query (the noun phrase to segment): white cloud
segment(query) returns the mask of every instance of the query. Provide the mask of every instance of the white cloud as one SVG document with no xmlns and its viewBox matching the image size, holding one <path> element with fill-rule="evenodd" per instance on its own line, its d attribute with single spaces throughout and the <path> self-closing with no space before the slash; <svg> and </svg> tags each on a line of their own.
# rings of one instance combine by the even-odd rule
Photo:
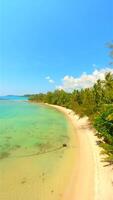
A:
<svg viewBox="0 0 113 200">
<path fill-rule="evenodd" d="M 51 79 L 49 79 L 49 83 L 55 83 L 55 81 Z"/>
<path fill-rule="evenodd" d="M 50 76 L 45 77 L 46 80 L 49 80 L 50 78 Z"/>
<path fill-rule="evenodd" d="M 47 80 L 48 80 L 48 82 L 52 84 L 56 82 L 54 80 L 49 77 L 51 76 L 48 76 L 44 78 Z"/>
<path fill-rule="evenodd" d="M 62 85 L 58 86 L 57 88 L 61 90 L 62 89 L 66 90 L 67 91 L 71 91 L 75 89 L 78 89 L 91 87 L 95 84 L 98 79 L 104 80 L 106 72 L 110 72 L 113 73 L 113 69 L 109 68 L 106 68 L 98 70 L 93 70 L 95 71 L 91 74 L 84 73 L 79 77 L 68 76 L 68 75 L 63 78 L 62 81 Z"/>
</svg>

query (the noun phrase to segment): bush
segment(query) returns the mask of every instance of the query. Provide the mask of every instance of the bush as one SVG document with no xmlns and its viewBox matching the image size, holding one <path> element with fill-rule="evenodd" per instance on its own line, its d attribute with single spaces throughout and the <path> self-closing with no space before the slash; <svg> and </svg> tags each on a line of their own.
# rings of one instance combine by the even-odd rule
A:
<svg viewBox="0 0 113 200">
<path fill-rule="evenodd" d="M 103 113 L 102 111 L 99 116 L 96 117 L 94 122 L 94 126 L 98 132 L 98 137 L 102 139 L 102 142 L 100 144 L 101 147 L 103 147 L 104 151 L 102 152 L 107 154 L 107 158 L 104 160 L 113 164 L 113 105 L 109 105 L 111 106 L 106 106 L 106 108 Z"/>
</svg>

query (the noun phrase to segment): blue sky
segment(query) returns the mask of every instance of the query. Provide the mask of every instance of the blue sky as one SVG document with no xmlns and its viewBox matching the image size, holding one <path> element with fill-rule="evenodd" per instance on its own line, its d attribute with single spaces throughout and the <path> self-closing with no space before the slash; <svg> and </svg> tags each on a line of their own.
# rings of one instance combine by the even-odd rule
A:
<svg viewBox="0 0 113 200">
<path fill-rule="evenodd" d="M 106 42 L 111 41 L 113 38 L 112 30 L 113 24 L 113 7 L 112 0 L 71 0 L 9 0 L 0 0 L 0 74 L 0 94 L 19 94 L 41 92 L 45 92 L 49 90 L 53 90 L 56 86 L 62 84 L 62 80 L 66 75 L 75 77 L 79 77 L 84 72 L 85 72 L 91 75 L 96 67 L 99 71 L 106 66 L 109 61 L 108 51 L 105 47 Z M 45 79 L 48 75 L 50 79 Z M 52 79 L 55 82 L 50 81 Z"/>
</svg>

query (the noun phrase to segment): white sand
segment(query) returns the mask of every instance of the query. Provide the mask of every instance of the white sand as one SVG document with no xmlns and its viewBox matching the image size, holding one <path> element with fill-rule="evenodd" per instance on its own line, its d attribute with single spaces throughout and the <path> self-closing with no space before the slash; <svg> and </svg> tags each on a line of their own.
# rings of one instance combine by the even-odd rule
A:
<svg viewBox="0 0 113 200">
<path fill-rule="evenodd" d="M 102 160 L 102 155 L 100 154 L 101 148 L 95 143 L 98 139 L 95 135 L 95 130 L 91 129 L 88 122 L 88 118 L 87 117 L 81 118 L 73 112 L 73 111 L 60 106 L 56 106 L 52 105 L 53 107 L 66 114 L 69 118 L 75 127 L 77 135 L 78 141 L 78 148 L 74 150 L 77 151 L 78 161 L 75 166 L 73 171 L 72 174 L 69 185 L 64 196 L 63 200 L 113 200 L 113 166 L 109 166 L 105 167 L 105 163 L 101 162 Z"/>
</svg>

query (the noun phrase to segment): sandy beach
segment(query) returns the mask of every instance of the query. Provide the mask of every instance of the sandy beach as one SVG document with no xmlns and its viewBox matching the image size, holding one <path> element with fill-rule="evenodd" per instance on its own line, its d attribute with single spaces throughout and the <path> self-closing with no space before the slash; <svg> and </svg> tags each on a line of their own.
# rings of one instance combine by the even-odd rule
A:
<svg viewBox="0 0 113 200">
<path fill-rule="evenodd" d="M 96 143 L 98 139 L 95 135 L 95 130 L 92 129 L 89 124 L 88 119 L 87 117 L 81 118 L 73 112 L 73 111 L 60 106 L 50 105 L 51 106 L 57 109 L 65 114 L 71 121 L 75 128 L 75 131 L 77 135 L 78 145 L 75 153 L 77 154 L 77 161 L 73 170 L 71 178 L 69 184 L 62 200 L 113 200 L 113 166 L 105 166 L 106 164 L 107 163 L 101 162 L 103 157 L 100 153 L 101 152 L 101 148 Z"/>
<path fill-rule="evenodd" d="M 22 155 L 31 153 L 31 148 L 19 148 L 16 150 L 12 151 L 12 155 L 7 158 L 0 161 L 0 199 L 3 200 L 113 200 L 113 166 L 109 166 L 105 167 L 105 163 L 101 162 L 102 156 L 100 153 L 101 149 L 96 144 L 98 138 L 95 135 L 95 130 L 91 128 L 87 117 L 81 118 L 72 111 L 63 107 L 52 105 L 46 105 L 50 107 L 49 111 L 50 109 L 54 114 L 54 108 L 56 113 L 60 116 L 59 114 L 66 119 L 68 132 L 69 142 L 65 148 L 60 149 L 60 151 L 55 151 L 38 155 L 34 147 L 32 151 L 35 152 L 34 156 L 19 156 Z M 33 110 L 33 115 L 35 119 L 35 117 Z M 37 104 L 35 109 L 37 109 Z M 53 120 L 53 125 L 55 122 Z M 50 130 L 51 125 L 49 125 Z"/>
</svg>

